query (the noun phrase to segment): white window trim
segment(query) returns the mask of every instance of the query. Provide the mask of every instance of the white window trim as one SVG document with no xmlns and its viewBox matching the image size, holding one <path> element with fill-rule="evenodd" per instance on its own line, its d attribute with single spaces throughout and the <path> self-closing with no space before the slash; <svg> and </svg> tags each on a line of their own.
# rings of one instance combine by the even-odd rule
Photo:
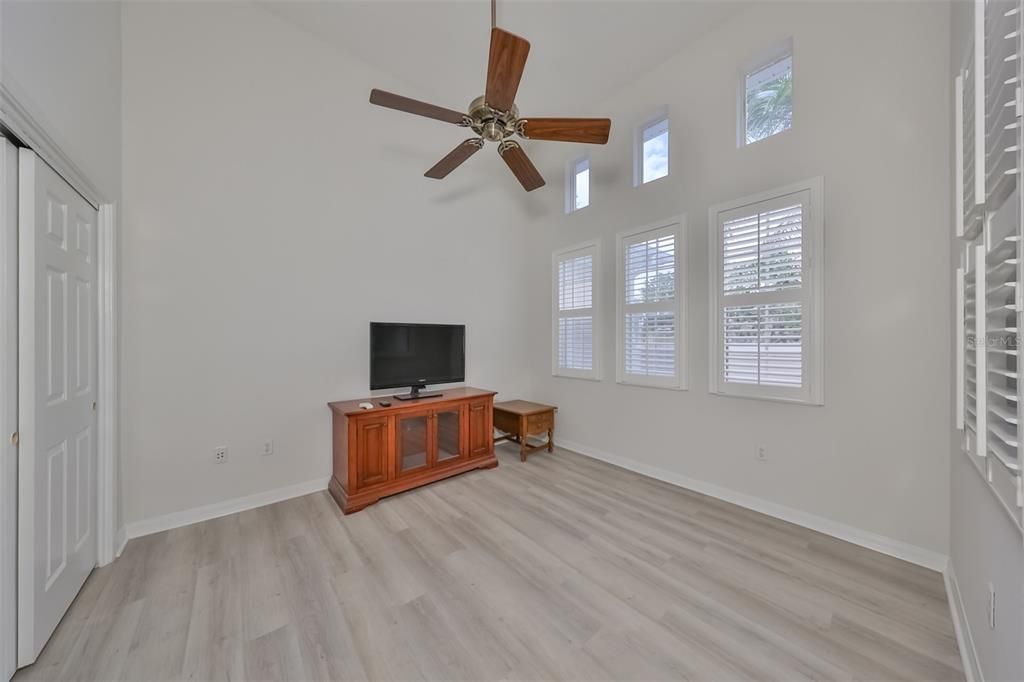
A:
<svg viewBox="0 0 1024 682">
<path fill-rule="evenodd" d="M 737 147 L 742 148 L 779 137 L 792 131 L 796 123 L 796 97 L 795 93 L 796 71 L 796 62 L 793 49 L 793 39 L 790 37 L 758 53 L 741 64 L 737 80 Z M 748 143 L 746 139 L 746 80 L 747 76 L 783 59 L 788 56 L 793 59 L 792 70 L 794 84 L 793 119 L 789 128 L 773 135 Z"/>
<path fill-rule="evenodd" d="M 687 284 L 687 263 L 688 253 L 684 214 L 641 227 L 619 232 L 616 241 L 616 358 L 616 380 L 619 384 L 678 390 L 688 390 L 688 372 L 686 335 L 688 331 L 686 298 L 689 288 Z M 677 376 L 669 378 L 626 375 L 624 366 L 625 362 L 624 317 L 626 312 L 624 258 L 626 242 L 639 235 L 648 235 L 652 238 L 672 233 L 675 237 L 676 283 L 674 310 L 676 317 L 675 362 Z"/>
<path fill-rule="evenodd" d="M 601 275 L 601 252 L 600 241 L 591 240 L 555 251 L 552 255 L 551 274 L 551 358 L 552 376 L 599 381 L 601 380 L 601 363 L 600 338 L 602 326 L 601 299 L 599 291 L 599 283 Z M 593 269 L 591 298 L 592 336 L 592 369 L 589 371 L 560 368 L 558 362 L 558 321 L 560 317 L 558 287 L 558 263 L 574 253 L 590 251 L 593 257 Z"/>
<path fill-rule="evenodd" d="M 566 165 L 566 178 L 565 213 L 570 214 L 578 212 L 590 207 L 592 203 L 592 197 L 590 191 L 593 185 L 592 180 L 592 169 L 590 155 L 588 153 L 574 158 Z M 576 186 L 577 168 L 582 161 L 587 161 L 588 170 L 591 171 L 589 175 L 590 180 L 588 190 L 588 201 L 587 205 L 579 208 L 575 207 Z"/>
<path fill-rule="evenodd" d="M 708 226 L 709 233 L 710 293 L 709 319 L 710 340 L 709 344 L 710 362 L 709 390 L 712 394 L 814 405 L 824 405 L 824 304 L 823 256 L 824 252 L 824 180 L 820 176 L 783 187 L 713 206 L 709 209 Z M 800 300 L 803 306 L 802 322 L 804 338 L 803 349 L 803 386 L 799 389 L 783 387 L 738 384 L 726 382 L 723 377 L 722 338 L 722 273 L 721 216 L 731 211 L 803 192 L 809 193 L 809 204 L 806 208 L 802 230 L 803 271 Z M 789 298 L 793 295 L 787 292 L 784 297 Z"/>
<path fill-rule="evenodd" d="M 653 115 L 649 117 L 634 129 L 633 160 L 633 176 L 634 188 L 652 184 L 670 177 L 672 173 L 671 157 L 672 141 L 672 129 L 668 107 L 666 106 L 661 108 Z M 666 159 L 667 172 L 664 176 L 644 182 L 643 177 L 643 135 L 645 130 L 663 121 L 667 122 L 669 141 Z"/>
<path fill-rule="evenodd" d="M 954 114 L 954 165 L 955 177 L 954 181 L 955 207 L 955 236 L 961 239 L 964 235 L 964 208 L 965 204 L 964 189 L 964 140 L 963 119 L 964 81 L 963 70 L 961 70 L 954 79 L 954 99 L 955 103 Z"/>
</svg>

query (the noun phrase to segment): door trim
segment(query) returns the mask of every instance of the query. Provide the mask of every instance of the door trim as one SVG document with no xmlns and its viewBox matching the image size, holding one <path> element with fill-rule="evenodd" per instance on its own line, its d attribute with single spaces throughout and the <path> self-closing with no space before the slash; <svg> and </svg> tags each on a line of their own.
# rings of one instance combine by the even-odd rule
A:
<svg viewBox="0 0 1024 682">
<path fill-rule="evenodd" d="M 85 174 L 46 131 L 41 122 L 42 118 L 34 115 L 25 105 L 26 100 L 19 100 L 12 88 L 12 83 L 8 82 L 0 83 L 0 122 L 25 146 L 32 148 L 38 156 L 61 176 L 84 198 L 95 208 L 99 209 L 104 201 L 108 201 L 90 181 Z"/>
<path fill-rule="evenodd" d="M 7 682 L 17 667 L 17 489 L 18 455 L 13 436 L 17 429 L 18 372 L 17 359 L 17 319 L 18 227 L 17 202 L 18 154 L 14 145 L 0 136 L 0 192 L 4 193 L 0 206 L 6 209 L 0 216 L 0 318 L 12 324 L 1 328 L 4 336 L 0 340 L 0 440 L 0 680 Z"/>
<path fill-rule="evenodd" d="M 119 475 L 118 448 L 119 364 L 118 359 L 119 279 L 118 256 L 119 246 L 116 204 L 105 203 L 99 207 L 97 248 L 98 306 L 98 371 L 97 477 L 98 481 L 97 514 L 98 566 L 107 565 L 119 555 L 125 544 L 119 540 L 124 533 L 118 522 L 118 479 Z"/>
</svg>

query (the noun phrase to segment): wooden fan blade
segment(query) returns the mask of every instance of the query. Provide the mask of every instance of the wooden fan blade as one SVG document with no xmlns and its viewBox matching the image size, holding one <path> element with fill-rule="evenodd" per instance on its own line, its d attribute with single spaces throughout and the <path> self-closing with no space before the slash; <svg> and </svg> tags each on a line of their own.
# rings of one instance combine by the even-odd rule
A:
<svg viewBox="0 0 1024 682">
<path fill-rule="evenodd" d="M 483 144 L 482 140 L 478 138 L 470 138 L 460 144 L 424 174 L 427 178 L 442 179 L 482 148 Z"/>
<path fill-rule="evenodd" d="M 492 108 L 502 112 L 508 112 L 513 105 L 530 49 L 530 43 L 522 38 L 499 28 L 492 28 L 485 96 L 485 101 Z"/>
<path fill-rule="evenodd" d="M 438 120 L 455 124 L 461 124 L 467 116 L 463 113 L 405 97 L 377 89 L 372 89 L 369 100 L 372 104 Z"/>
<path fill-rule="evenodd" d="M 545 185 L 545 181 L 536 168 L 529 159 L 522 148 L 515 142 L 505 141 L 499 147 L 499 153 L 508 166 L 527 192 L 532 191 Z"/>
<path fill-rule="evenodd" d="M 522 121 L 522 136 L 531 139 L 599 144 L 607 143 L 610 131 L 611 121 L 607 118 L 527 118 Z"/>
</svg>

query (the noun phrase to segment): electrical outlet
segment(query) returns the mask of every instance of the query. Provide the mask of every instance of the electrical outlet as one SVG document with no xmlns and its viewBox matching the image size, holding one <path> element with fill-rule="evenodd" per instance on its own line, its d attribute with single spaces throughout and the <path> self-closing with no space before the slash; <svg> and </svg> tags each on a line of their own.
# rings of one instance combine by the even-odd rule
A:
<svg viewBox="0 0 1024 682">
<path fill-rule="evenodd" d="M 228 450 L 226 446 L 219 446 L 214 451 L 214 459 L 215 463 L 222 464 L 227 462 L 228 456 Z"/>
<path fill-rule="evenodd" d="M 996 595 L 994 585 L 989 582 L 989 621 L 990 629 L 996 629 Z"/>
<path fill-rule="evenodd" d="M 268 440 L 263 445 L 262 455 L 267 456 L 272 455 L 274 451 L 274 444 L 273 440 Z"/>
<path fill-rule="evenodd" d="M 762 445 L 757 447 L 756 454 L 756 458 L 760 461 L 767 461 L 767 447 Z"/>
</svg>

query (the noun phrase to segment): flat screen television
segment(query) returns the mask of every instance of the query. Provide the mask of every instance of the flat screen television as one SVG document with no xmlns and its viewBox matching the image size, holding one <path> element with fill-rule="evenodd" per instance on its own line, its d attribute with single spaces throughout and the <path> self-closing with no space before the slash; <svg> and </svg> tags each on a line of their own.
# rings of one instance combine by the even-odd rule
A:
<svg viewBox="0 0 1024 682">
<path fill-rule="evenodd" d="M 410 394 L 395 395 L 395 399 L 404 400 L 439 396 L 439 393 L 428 394 L 419 392 L 428 385 L 459 382 L 465 381 L 465 325 L 394 323 L 370 322 L 370 390 L 404 387 L 410 387 Z"/>
</svg>

